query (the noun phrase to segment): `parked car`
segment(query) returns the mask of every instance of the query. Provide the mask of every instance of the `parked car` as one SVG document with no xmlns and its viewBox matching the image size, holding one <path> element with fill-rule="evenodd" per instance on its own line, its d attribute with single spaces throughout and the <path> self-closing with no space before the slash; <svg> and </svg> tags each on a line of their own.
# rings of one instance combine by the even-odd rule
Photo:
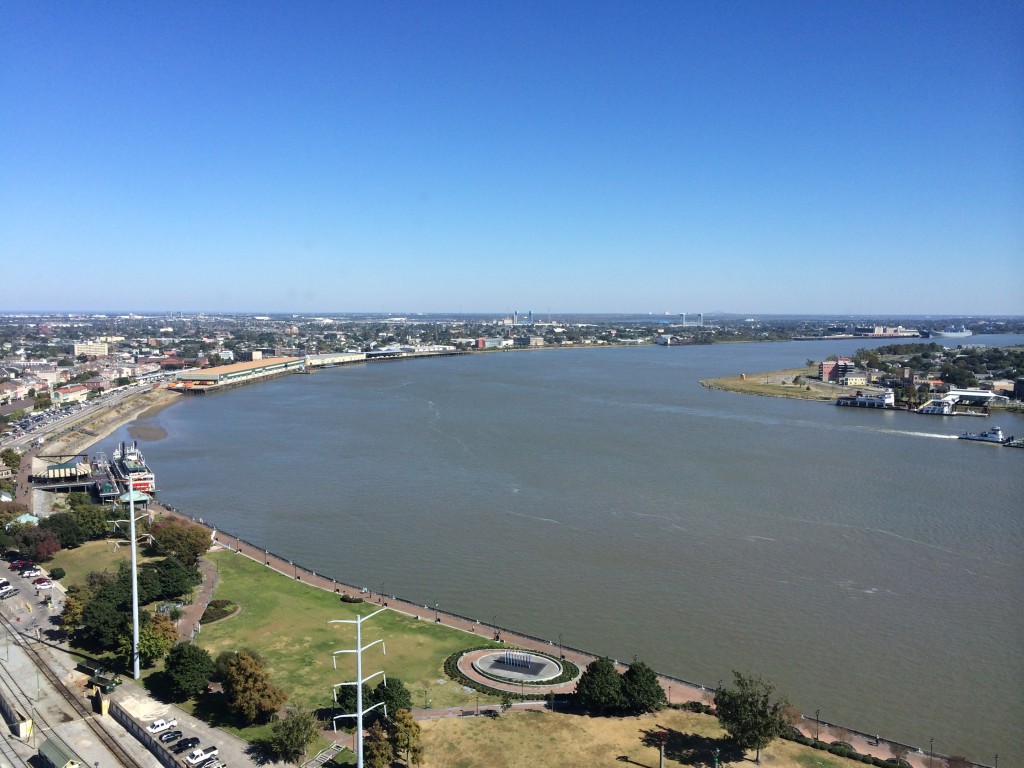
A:
<svg viewBox="0 0 1024 768">
<path fill-rule="evenodd" d="M 199 746 L 200 740 L 195 737 L 190 737 L 179 742 L 170 750 L 177 755 Z"/>
<path fill-rule="evenodd" d="M 17 588 L 9 587 L 0 592 L 0 598 L 5 600 L 19 593 L 21 591 Z"/>
<path fill-rule="evenodd" d="M 157 734 L 172 728 L 177 725 L 176 719 L 169 720 L 161 719 L 157 719 L 150 724 L 147 729 L 150 733 Z"/>
<path fill-rule="evenodd" d="M 51 589 L 53 585 L 52 580 L 45 578 L 38 578 L 33 581 L 33 584 L 36 589 L 39 590 Z"/>
<path fill-rule="evenodd" d="M 10 586 L 10 584 L 9 580 L 5 579 L 0 579 L 0 590 Z"/>
<path fill-rule="evenodd" d="M 193 766 L 197 766 L 210 758 L 215 757 L 219 754 L 219 749 L 215 746 L 197 748 L 187 756 L 187 762 Z"/>
<path fill-rule="evenodd" d="M 37 577 L 42 575 L 42 570 L 34 567 L 26 569 L 20 571 L 20 576 L 27 578 Z"/>
<path fill-rule="evenodd" d="M 175 741 L 183 735 L 183 732 L 179 730 L 169 730 L 171 731 L 166 731 L 159 736 L 159 740 L 164 743 L 169 743 Z"/>
</svg>

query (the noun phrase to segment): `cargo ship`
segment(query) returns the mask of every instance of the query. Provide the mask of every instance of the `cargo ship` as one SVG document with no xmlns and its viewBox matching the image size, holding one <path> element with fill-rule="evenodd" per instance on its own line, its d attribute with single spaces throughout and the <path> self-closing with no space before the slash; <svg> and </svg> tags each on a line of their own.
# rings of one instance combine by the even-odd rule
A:
<svg viewBox="0 0 1024 768">
<path fill-rule="evenodd" d="M 942 330 L 938 330 L 922 331 L 922 336 L 929 338 L 965 338 L 973 336 L 973 331 L 962 325 L 958 328 L 953 326 L 948 326 Z"/>
<path fill-rule="evenodd" d="M 137 441 L 128 445 L 122 442 L 113 452 L 111 469 L 117 482 L 126 488 L 130 487 L 144 493 L 151 494 L 156 490 L 154 474 L 147 465 L 143 456 L 137 445 Z"/>
</svg>

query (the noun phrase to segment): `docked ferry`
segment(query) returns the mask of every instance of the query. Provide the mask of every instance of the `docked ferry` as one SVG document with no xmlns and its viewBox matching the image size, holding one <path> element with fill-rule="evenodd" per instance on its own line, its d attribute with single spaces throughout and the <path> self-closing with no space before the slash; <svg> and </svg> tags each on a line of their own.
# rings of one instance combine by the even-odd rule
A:
<svg viewBox="0 0 1024 768">
<path fill-rule="evenodd" d="M 865 393 L 861 391 L 857 391 L 855 395 L 846 395 L 838 397 L 834 404 L 838 406 L 847 406 L 869 408 L 875 408 L 890 409 L 895 408 L 895 395 L 892 389 L 888 389 L 879 393 Z"/>
<path fill-rule="evenodd" d="M 111 469 L 116 480 L 127 488 L 129 484 L 133 489 L 144 493 L 151 494 L 156 490 L 154 474 L 147 465 L 137 443 L 133 441 L 129 446 L 122 442 L 113 452 Z"/>
</svg>

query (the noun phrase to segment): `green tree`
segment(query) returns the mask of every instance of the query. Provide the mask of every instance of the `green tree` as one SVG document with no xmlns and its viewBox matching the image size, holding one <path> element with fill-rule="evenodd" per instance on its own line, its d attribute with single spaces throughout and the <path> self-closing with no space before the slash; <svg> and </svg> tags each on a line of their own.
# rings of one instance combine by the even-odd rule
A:
<svg viewBox="0 0 1024 768">
<path fill-rule="evenodd" d="M 45 518 L 39 522 L 40 528 L 52 531 L 60 543 L 61 547 L 65 549 L 78 547 L 85 541 L 86 535 L 74 514 L 67 512 L 57 512 Z"/>
<path fill-rule="evenodd" d="M 601 657 L 591 662 L 579 679 L 574 695 L 578 708 L 595 715 L 603 715 L 617 712 L 623 709 L 625 702 L 622 690 L 622 679 L 611 660 L 606 657 Z"/>
<path fill-rule="evenodd" d="M 84 608 L 92 598 L 92 590 L 85 584 L 76 584 L 68 587 L 62 611 L 60 617 L 60 625 L 66 633 L 71 634 L 82 625 Z"/>
<path fill-rule="evenodd" d="M 116 648 L 120 637 L 126 630 L 131 614 L 122 610 L 111 589 L 94 595 L 83 608 L 81 619 L 82 635 L 85 640 L 104 648 Z"/>
<path fill-rule="evenodd" d="M 748 676 L 734 670 L 734 687 L 728 688 L 720 683 L 714 699 L 720 723 L 724 729 L 742 750 L 756 749 L 755 762 L 759 762 L 760 750 L 765 747 L 781 733 L 786 724 L 785 713 L 790 706 L 785 697 L 772 701 L 775 685 L 759 676 Z"/>
<path fill-rule="evenodd" d="M 0 461 L 9 468 L 16 472 L 17 472 L 20 467 L 21 457 L 19 453 L 9 448 L 5 448 L 0 453 Z"/>
<path fill-rule="evenodd" d="M 507 691 L 503 691 L 500 698 L 500 708 L 503 713 L 507 712 L 513 705 L 513 701 L 511 693 Z"/>
<path fill-rule="evenodd" d="M 658 680 L 657 675 L 650 666 L 634 657 L 633 663 L 622 676 L 622 693 L 624 697 L 626 710 L 631 713 L 638 714 L 656 711 L 664 708 L 667 703 L 666 695 Z"/>
<path fill-rule="evenodd" d="M 299 764 L 307 753 L 308 746 L 315 741 L 325 724 L 316 718 L 315 713 L 303 708 L 296 708 L 288 711 L 283 718 L 277 720 L 273 723 L 270 744 L 274 752 L 284 761 Z"/>
<path fill-rule="evenodd" d="M 364 706 L 368 707 L 380 702 L 384 702 L 388 718 L 392 718 L 401 709 L 412 710 L 412 696 L 402 681 L 397 678 L 390 678 L 386 684 L 382 681 L 364 698 Z M 369 714 L 371 718 L 383 718 L 383 712 L 379 709 Z M 354 687 L 345 686 L 351 689 L 354 694 Z"/>
<path fill-rule="evenodd" d="M 181 700 L 188 699 L 205 690 L 213 671 L 213 662 L 208 651 L 185 641 L 173 646 L 168 654 L 165 666 L 165 671 L 173 694 Z"/>
<path fill-rule="evenodd" d="M 203 527 L 173 519 L 156 522 L 152 527 L 153 545 L 156 551 L 161 554 L 175 557 L 182 563 L 188 566 L 195 566 L 199 559 L 209 548 L 211 541 L 209 532 Z"/>
<path fill-rule="evenodd" d="M 92 540 L 105 538 L 112 531 L 112 525 L 107 516 L 106 511 L 102 506 L 89 504 L 88 506 L 72 506 L 70 513 L 78 523 L 81 528 L 86 539 Z"/>
<path fill-rule="evenodd" d="M 249 724 L 267 721 L 287 699 L 286 694 L 271 683 L 264 661 L 260 655 L 249 649 L 243 649 L 237 653 L 227 666 L 226 676 L 223 682 L 229 705 L 233 711 Z"/>
<path fill-rule="evenodd" d="M 367 731 L 363 743 L 364 763 L 371 768 L 389 768 L 394 758 L 394 751 L 387 734 L 379 722 L 372 724 Z"/>
<path fill-rule="evenodd" d="M 394 712 L 389 730 L 392 745 L 396 753 L 404 753 L 406 764 L 419 765 L 422 761 L 421 726 L 414 720 L 410 708 L 400 708 Z"/>
<path fill-rule="evenodd" d="M 140 614 L 139 651 L 140 664 L 145 667 L 150 667 L 165 656 L 175 644 L 178 634 L 173 622 L 166 614 L 144 612 Z M 127 631 L 122 635 L 119 646 L 119 655 L 126 660 L 126 665 L 132 666 L 132 656 L 133 634 L 129 626 Z"/>
<path fill-rule="evenodd" d="M 169 600 L 187 594 L 202 581 L 201 573 L 196 566 L 186 566 L 174 556 L 171 556 L 152 563 L 146 563 L 140 571 L 149 571 L 152 575 L 151 594 L 147 595 L 147 602 L 154 600 Z"/>
</svg>

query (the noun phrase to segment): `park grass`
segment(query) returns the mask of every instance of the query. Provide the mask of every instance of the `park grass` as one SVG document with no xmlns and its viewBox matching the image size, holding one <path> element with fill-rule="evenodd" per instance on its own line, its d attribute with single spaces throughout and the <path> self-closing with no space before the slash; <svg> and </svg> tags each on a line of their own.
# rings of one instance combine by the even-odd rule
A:
<svg viewBox="0 0 1024 768">
<path fill-rule="evenodd" d="M 421 722 L 425 758 L 423 768 L 523 768 L 539 766 L 558 766 L 562 768 L 590 768 L 597 765 L 623 764 L 653 768 L 659 764 L 658 750 L 651 734 L 660 730 L 667 732 L 665 765 L 711 766 L 711 749 L 720 748 L 722 765 L 752 763 L 753 753 L 745 757 L 737 751 L 712 716 L 671 709 L 650 715 L 624 718 L 598 718 L 541 711 L 510 712 L 498 718 L 448 718 Z M 822 753 L 789 741 L 777 740 L 761 753 L 761 763 L 772 768 L 851 768 L 862 763 Z"/>
<path fill-rule="evenodd" d="M 61 580 L 65 585 L 84 584 L 89 573 L 107 570 L 115 573 L 120 561 L 130 562 L 131 552 L 127 546 L 115 546 L 115 539 L 89 541 L 78 547 L 71 549 L 63 549 L 56 553 L 50 562 L 46 563 L 46 570 L 51 571 L 57 567 L 63 568 L 67 574 Z M 145 557 L 140 554 L 138 560 L 140 564 L 157 558 Z"/>
<path fill-rule="evenodd" d="M 354 653 L 338 654 L 336 670 L 331 657 L 335 651 L 356 648 L 356 625 L 329 623 L 334 620 L 368 616 L 380 607 L 370 603 L 352 604 L 341 602 L 338 595 L 288 578 L 238 553 L 223 551 L 207 554 L 217 567 L 219 580 L 213 598 L 230 600 L 241 608 L 231 617 L 202 627 L 196 642 L 215 658 L 220 652 L 251 648 L 265 657 L 273 682 L 288 693 L 289 703 L 314 708 L 331 706 L 333 685 L 355 679 Z M 379 643 L 363 653 L 363 676 L 382 669 L 389 678 L 400 678 L 420 706 L 425 699 L 434 707 L 463 706 L 476 701 L 476 693 L 448 679 L 443 670 L 444 660 L 455 651 L 492 644 L 465 632 L 386 610 L 361 626 L 363 646 L 383 639 L 384 654 Z M 481 701 L 494 702 L 497 698 L 481 696 Z M 380 676 L 369 683 L 376 686 Z"/>
<path fill-rule="evenodd" d="M 754 395 L 823 401 L 833 401 L 837 394 L 836 388 L 817 380 L 817 367 L 803 367 L 778 371 L 757 373 L 703 380 L 699 383 L 707 387 L 727 391 Z M 800 377 L 799 383 L 793 384 L 795 377 Z"/>
</svg>

